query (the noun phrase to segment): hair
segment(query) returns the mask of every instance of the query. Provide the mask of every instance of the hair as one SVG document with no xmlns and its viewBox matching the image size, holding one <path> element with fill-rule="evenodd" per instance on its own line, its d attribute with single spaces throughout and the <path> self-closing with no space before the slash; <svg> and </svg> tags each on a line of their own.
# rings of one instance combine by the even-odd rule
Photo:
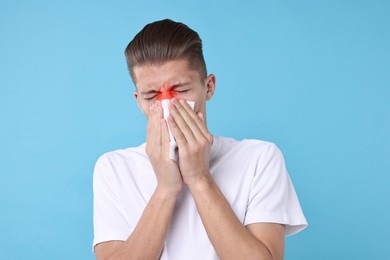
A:
<svg viewBox="0 0 390 260">
<path fill-rule="evenodd" d="M 140 31 L 128 45 L 125 50 L 125 54 L 128 67 L 131 76 L 134 82 L 137 82 L 134 73 L 134 68 L 137 66 L 148 65 L 157 65 L 169 61 L 179 59 L 187 59 L 190 68 L 198 71 L 201 78 L 205 78 L 207 75 L 207 71 L 202 49 L 202 41 L 197 33 L 186 25 L 182 23 L 176 22 L 169 19 L 166 19 L 148 24 Z"/>
</svg>

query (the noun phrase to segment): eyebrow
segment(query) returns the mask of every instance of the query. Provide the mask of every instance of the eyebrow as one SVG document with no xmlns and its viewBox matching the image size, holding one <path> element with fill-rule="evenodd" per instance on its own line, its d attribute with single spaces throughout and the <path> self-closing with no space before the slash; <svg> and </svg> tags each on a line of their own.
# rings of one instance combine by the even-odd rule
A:
<svg viewBox="0 0 390 260">
<path fill-rule="evenodd" d="M 181 87 L 186 86 L 190 84 L 190 82 L 180 82 L 178 83 L 177 83 L 169 87 L 171 89 L 175 89 Z M 141 90 L 141 94 L 144 95 L 155 94 L 161 92 L 158 90 L 153 90 L 155 89 L 143 92 Z"/>
</svg>

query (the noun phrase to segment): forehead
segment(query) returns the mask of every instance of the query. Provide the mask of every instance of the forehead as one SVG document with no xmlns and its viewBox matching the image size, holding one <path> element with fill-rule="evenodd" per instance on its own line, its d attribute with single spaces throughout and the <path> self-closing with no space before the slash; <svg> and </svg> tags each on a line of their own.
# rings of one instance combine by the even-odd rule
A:
<svg viewBox="0 0 390 260">
<path fill-rule="evenodd" d="M 176 84 L 186 82 L 188 83 L 197 80 L 199 80 L 199 76 L 198 72 L 190 68 L 188 61 L 184 59 L 175 60 L 164 62 L 160 64 L 147 64 L 135 67 L 134 70 L 135 81 L 136 85 L 139 90 L 144 89 L 155 89 L 166 88 Z"/>
</svg>

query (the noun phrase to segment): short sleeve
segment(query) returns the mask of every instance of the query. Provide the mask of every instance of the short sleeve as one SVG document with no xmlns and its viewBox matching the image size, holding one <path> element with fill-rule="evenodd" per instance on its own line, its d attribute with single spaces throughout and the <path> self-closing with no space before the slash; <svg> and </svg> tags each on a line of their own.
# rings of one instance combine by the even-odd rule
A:
<svg viewBox="0 0 390 260">
<path fill-rule="evenodd" d="M 93 247 L 99 243 L 103 242 L 116 240 L 125 241 L 131 232 L 131 228 L 128 222 L 121 200 L 115 191 L 118 191 L 117 178 L 110 162 L 103 154 L 96 163 L 93 178 L 93 192 L 94 196 L 93 205 L 93 212 L 94 234 Z"/>
<path fill-rule="evenodd" d="M 246 225 L 254 223 L 279 223 L 285 225 L 285 236 L 294 234 L 302 230 L 307 226 L 307 222 L 304 216 L 294 188 L 286 169 L 284 159 L 282 154 L 275 144 L 269 143 L 267 148 L 259 155 L 257 163 L 256 170 L 251 187 L 246 215 L 244 223 Z"/>
</svg>

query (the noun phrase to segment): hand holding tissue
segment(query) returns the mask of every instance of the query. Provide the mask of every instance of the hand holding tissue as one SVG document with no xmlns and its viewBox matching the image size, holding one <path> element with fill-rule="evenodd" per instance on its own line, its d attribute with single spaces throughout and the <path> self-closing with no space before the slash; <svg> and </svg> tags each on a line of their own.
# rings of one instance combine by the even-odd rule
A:
<svg viewBox="0 0 390 260">
<path fill-rule="evenodd" d="M 170 128 L 168 124 L 169 135 L 170 141 L 170 149 L 169 158 L 172 160 L 177 161 L 178 159 L 178 152 L 176 140 L 174 138 Z M 163 116 L 165 120 L 167 120 L 170 114 L 169 110 L 169 106 L 171 102 L 171 99 L 163 99 L 161 101 L 163 112 Z M 194 108 L 194 104 L 196 104 L 192 101 L 187 101 L 187 102 L 193 110 Z"/>
</svg>

